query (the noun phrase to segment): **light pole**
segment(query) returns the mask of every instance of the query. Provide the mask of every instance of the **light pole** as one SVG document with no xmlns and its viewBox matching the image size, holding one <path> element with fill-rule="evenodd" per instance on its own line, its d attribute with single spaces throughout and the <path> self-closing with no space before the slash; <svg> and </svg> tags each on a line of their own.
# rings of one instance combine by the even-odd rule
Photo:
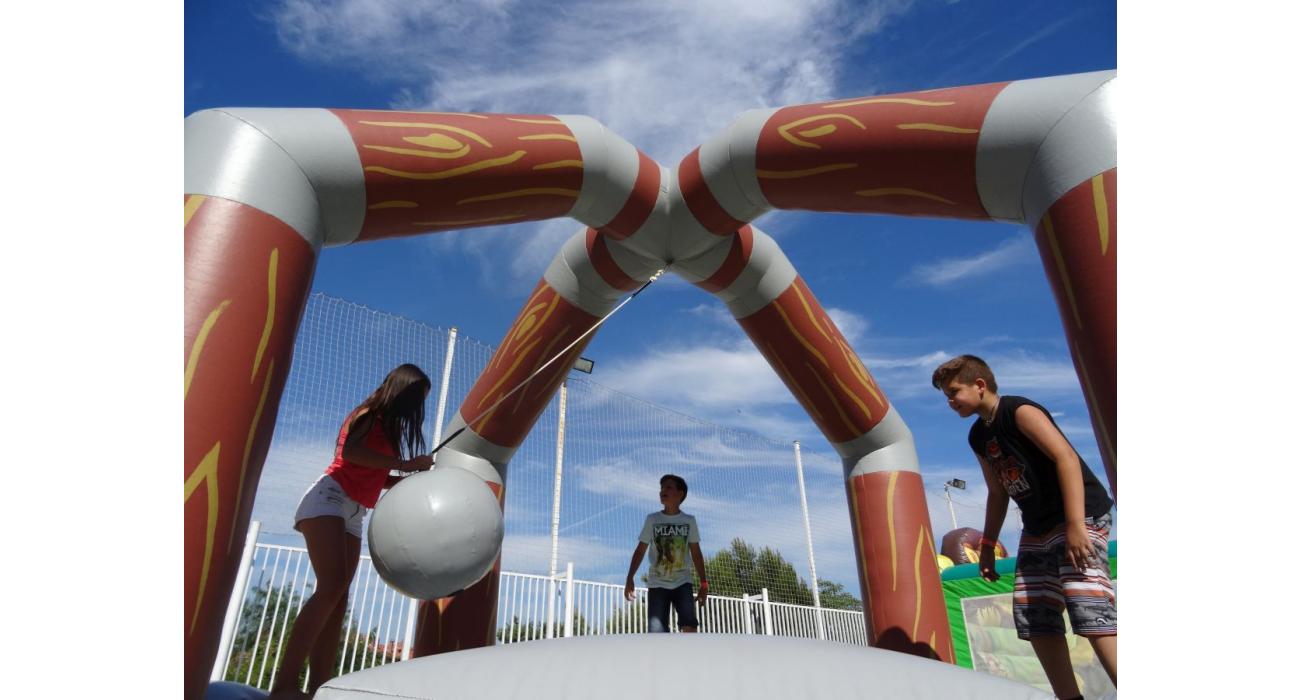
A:
<svg viewBox="0 0 1300 700">
<path fill-rule="evenodd" d="M 958 527 L 950 491 L 950 487 L 964 490 L 966 487 L 966 481 L 955 478 L 945 482 L 945 494 L 950 512 L 954 531 Z"/>
<path fill-rule="evenodd" d="M 818 580 L 815 565 L 815 559 L 811 534 L 805 485 L 802 466 L 800 443 L 796 440 L 794 446 L 797 480 L 799 488 L 800 501 L 803 517 L 808 551 L 812 594 L 816 616 L 818 639 L 825 639 L 825 626 L 822 614 Z"/>
<path fill-rule="evenodd" d="M 566 378 L 560 383 L 559 395 L 553 497 L 551 528 L 551 550 L 548 585 L 548 604 L 545 637 L 549 639 L 554 636 L 554 622 L 556 599 L 556 590 L 555 585 L 557 572 L 558 550 L 558 541 L 562 478 L 563 451 L 564 447 L 567 394 L 567 371 Z M 590 374 L 594 368 L 594 361 L 587 358 L 580 357 L 571 369 Z"/>
</svg>

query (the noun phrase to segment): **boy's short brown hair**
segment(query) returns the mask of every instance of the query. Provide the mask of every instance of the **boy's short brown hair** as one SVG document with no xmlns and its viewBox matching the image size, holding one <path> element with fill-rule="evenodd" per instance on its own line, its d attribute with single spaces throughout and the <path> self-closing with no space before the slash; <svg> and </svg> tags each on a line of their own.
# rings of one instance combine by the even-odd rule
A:
<svg viewBox="0 0 1300 700">
<path fill-rule="evenodd" d="M 678 490 L 682 492 L 682 500 L 684 501 L 688 491 L 687 483 L 682 477 L 672 474 L 666 474 L 661 477 L 660 482 L 661 487 L 667 481 L 672 481 Z"/>
<path fill-rule="evenodd" d="M 998 393 L 997 384 L 992 371 L 986 362 L 974 355 L 963 354 L 942 364 L 932 374 L 932 383 L 935 388 L 942 391 L 954 378 L 963 384 L 970 385 L 977 379 L 983 379 L 991 392 Z"/>
</svg>

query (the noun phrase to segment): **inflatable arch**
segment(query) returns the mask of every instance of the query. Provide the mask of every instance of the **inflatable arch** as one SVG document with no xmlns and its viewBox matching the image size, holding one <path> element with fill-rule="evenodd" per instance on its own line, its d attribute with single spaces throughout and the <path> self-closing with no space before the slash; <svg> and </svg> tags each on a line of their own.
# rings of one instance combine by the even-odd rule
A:
<svg viewBox="0 0 1300 700">
<path fill-rule="evenodd" d="M 485 479 L 501 500 L 511 457 L 557 389 L 570 358 L 563 358 L 493 413 L 477 414 L 589 328 L 624 295 L 664 267 L 720 298 L 842 457 L 870 643 L 952 662 L 953 650 L 918 463 L 909 429 L 775 241 L 750 223 L 771 208 L 1012 221 L 1032 226 L 1088 406 L 1113 492 L 1116 481 L 1115 441 L 1116 159 L 1113 71 L 839 100 L 748 112 L 668 170 L 590 117 L 314 109 L 213 109 L 189 115 L 185 128 L 185 655 L 187 698 L 201 695 L 216 652 L 222 619 L 289 365 L 295 336 L 320 248 L 383 238 L 568 216 L 586 226 L 561 247 L 450 424 L 447 433 L 473 422 L 439 454 L 439 465 L 459 466 Z M 499 568 L 455 597 L 422 603 L 415 652 L 417 656 L 492 644 Z"/>
</svg>

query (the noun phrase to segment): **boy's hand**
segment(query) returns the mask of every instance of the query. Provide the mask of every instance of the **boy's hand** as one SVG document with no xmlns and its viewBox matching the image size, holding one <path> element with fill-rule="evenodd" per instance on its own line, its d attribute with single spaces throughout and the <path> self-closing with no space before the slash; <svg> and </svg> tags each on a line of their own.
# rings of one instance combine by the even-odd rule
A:
<svg viewBox="0 0 1300 700">
<path fill-rule="evenodd" d="M 1085 525 L 1081 523 L 1074 523 L 1067 526 L 1066 535 L 1066 554 L 1075 570 L 1083 571 L 1094 559 L 1094 551 Z"/>
<path fill-rule="evenodd" d="M 978 568 L 981 575 L 985 580 L 992 582 L 999 580 L 1000 576 L 996 571 L 995 563 L 996 559 L 995 550 L 992 545 L 984 545 L 980 548 Z"/>
<path fill-rule="evenodd" d="M 702 581 L 698 592 L 696 598 L 700 605 L 704 605 L 706 602 L 708 594 L 708 581 Z"/>
<path fill-rule="evenodd" d="M 626 582 L 624 593 L 625 600 L 632 601 L 635 593 L 635 588 L 633 579 L 629 577 Z"/>
</svg>

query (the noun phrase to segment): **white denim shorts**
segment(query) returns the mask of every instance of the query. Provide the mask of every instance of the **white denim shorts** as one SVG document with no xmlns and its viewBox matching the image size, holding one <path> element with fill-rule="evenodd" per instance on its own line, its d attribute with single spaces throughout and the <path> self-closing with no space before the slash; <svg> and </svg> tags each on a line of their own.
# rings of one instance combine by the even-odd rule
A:
<svg viewBox="0 0 1300 700">
<path fill-rule="evenodd" d="M 363 537 L 363 522 L 368 509 L 348 496 L 338 482 L 328 475 L 322 474 L 311 486 L 302 497 L 294 515 L 294 529 L 299 530 L 298 523 L 305 519 L 323 516 L 331 516 L 343 518 L 347 532 L 359 538 Z"/>
</svg>

